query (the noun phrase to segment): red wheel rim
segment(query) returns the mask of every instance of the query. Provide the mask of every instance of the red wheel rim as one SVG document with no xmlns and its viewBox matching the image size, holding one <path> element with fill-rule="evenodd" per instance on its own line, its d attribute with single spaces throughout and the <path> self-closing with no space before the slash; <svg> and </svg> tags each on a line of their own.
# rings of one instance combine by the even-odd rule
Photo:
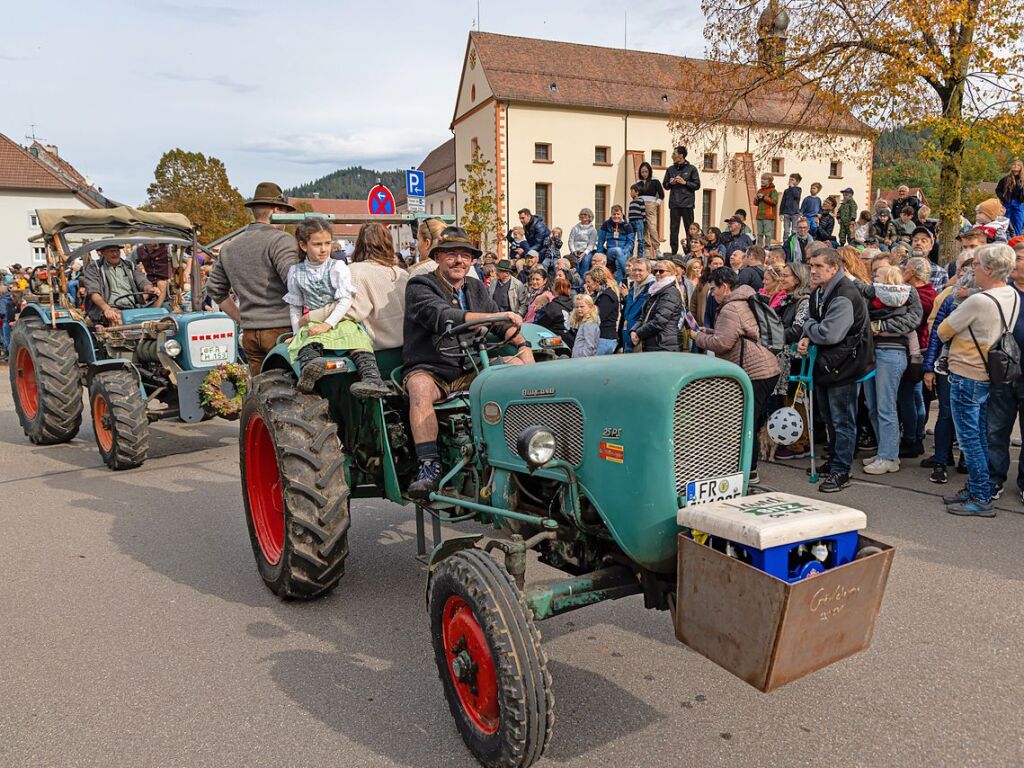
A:
<svg viewBox="0 0 1024 768">
<path fill-rule="evenodd" d="M 477 728 L 489 735 L 497 732 L 500 721 L 495 664 L 485 635 L 470 607 L 460 596 L 452 595 L 445 603 L 442 619 L 442 632 L 448 669 L 463 709 Z"/>
<path fill-rule="evenodd" d="M 247 426 L 245 442 L 247 492 L 254 530 L 262 552 L 269 564 L 275 565 L 279 562 L 284 544 L 284 508 L 280 477 L 275 448 L 268 429 L 262 417 L 257 414 L 250 419 Z"/>
<path fill-rule="evenodd" d="M 109 452 L 113 446 L 113 435 L 110 412 L 105 398 L 98 394 L 94 399 L 92 405 L 92 416 L 94 431 L 99 445 L 102 451 Z"/>
<path fill-rule="evenodd" d="M 34 363 L 29 350 L 24 347 L 20 347 L 17 352 L 15 360 L 16 384 L 18 399 L 26 418 L 34 419 L 38 412 L 38 394 Z"/>
</svg>

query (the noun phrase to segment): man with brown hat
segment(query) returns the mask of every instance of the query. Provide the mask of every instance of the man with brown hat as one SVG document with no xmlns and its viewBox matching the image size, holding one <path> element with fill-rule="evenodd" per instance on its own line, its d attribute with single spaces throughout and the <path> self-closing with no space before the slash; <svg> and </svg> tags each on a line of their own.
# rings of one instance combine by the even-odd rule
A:
<svg viewBox="0 0 1024 768">
<path fill-rule="evenodd" d="M 518 330 L 524 319 L 516 312 L 500 313 L 484 284 L 467 274 L 474 259 L 481 253 L 462 228 L 451 226 L 444 229 L 430 255 L 438 264 L 436 271 L 413 276 L 407 284 L 403 350 L 404 386 L 409 398 L 410 424 L 420 469 L 406 493 L 411 498 L 425 500 L 438 488 L 442 470 L 437 442 L 438 426 L 433 404 L 452 393 L 467 390 L 475 374 L 464 365 L 465 360 L 457 353 L 460 347 L 457 339 L 441 338 L 448 327 L 500 315 L 503 319 L 491 325 L 491 329 L 517 348 L 515 356 L 498 361 L 513 364 L 534 363 L 530 344 Z"/>
<path fill-rule="evenodd" d="M 254 221 L 243 233 L 222 246 L 206 285 L 207 293 L 242 328 L 242 346 L 246 353 L 251 375 L 259 375 L 264 360 L 280 335 L 291 332 L 289 309 L 283 298 L 286 292 L 287 273 L 290 267 L 300 261 L 296 241 L 292 236 L 270 223 L 272 214 L 293 212 L 295 208 L 284 196 L 280 186 L 272 182 L 261 182 L 257 186 L 254 196 L 244 204 L 252 211 Z M 235 299 L 228 298 L 233 292 Z"/>
</svg>

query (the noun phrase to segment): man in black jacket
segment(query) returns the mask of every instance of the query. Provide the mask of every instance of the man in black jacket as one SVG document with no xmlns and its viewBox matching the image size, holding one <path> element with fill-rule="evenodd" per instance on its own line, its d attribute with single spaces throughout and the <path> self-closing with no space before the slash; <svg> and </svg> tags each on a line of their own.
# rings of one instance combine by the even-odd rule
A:
<svg viewBox="0 0 1024 768">
<path fill-rule="evenodd" d="M 667 169 L 664 177 L 663 186 L 669 193 L 670 227 L 670 247 L 672 255 L 678 255 L 680 219 L 681 217 L 685 227 L 687 242 L 689 244 L 689 227 L 694 222 L 695 192 L 701 185 L 698 171 L 695 166 L 687 162 L 687 148 L 679 145 L 672 154 L 673 164 Z"/>
<path fill-rule="evenodd" d="M 510 364 L 534 363 L 530 345 L 518 331 L 523 318 L 515 312 L 499 312 L 485 285 L 467 274 L 473 259 L 481 254 L 463 229 L 447 226 L 430 255 L 438 264 L 436 271 L 412 276 L 406 287 L 406 308 L 403 345 L 404 385 L 410 404 L 410 424 L 420 469 L 407 491 L 409 498 L 425 500 L 438 488 L 442 470 L 437 442 L 438 424 L 432 404 L 455 392 L 467 390 L 475 374 L 465 367 L 457 339 L 440 338 L 449 327 L 500 315 L 504 319 L 491 325 L 491 329 L 517 347 L 516 355 L 498 360 Z"/>
<path fill-rule="evenodd" d="M 809 316 L 803 326 L 801 339 L 797 348 L 799 355 L 807 354 L 811 344 L 818 346 L 813 374 L 816 399 L 819 409 L 829 426 L 829 459 L 819 491 L 825 493 L 839 492 L 850 485 L 849 475 L 856 447 L 856 419 L 860 381 L 874 366 L 874 349 L 867 304 L 854 282 L 845 277 L 842 256 L 835 249 L 825 248 L 816 252 L 809 261 L 813 290 L 809 302 Z"/>
</svg>

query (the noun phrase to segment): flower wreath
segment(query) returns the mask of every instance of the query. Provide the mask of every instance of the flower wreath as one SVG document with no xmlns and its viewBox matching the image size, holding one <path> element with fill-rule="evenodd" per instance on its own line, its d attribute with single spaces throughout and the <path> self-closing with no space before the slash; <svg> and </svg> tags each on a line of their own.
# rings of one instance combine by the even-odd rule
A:
<svg viewBox="0 0 1024 768">
<path fill-rule="evenodd" d="M 211 370 L 205 378 L 199 389 L 200 401 L 217 415 L 223 418 L 232 420 L 238 418 L 241 410 L 243 398 L 248 389 L 248 371 L 245 365 L 234 363 L 225 363 Z M 223 386 L 227 382 L 232 384 L 235 390 L 234 397 L 229 397 L 225 394 Z"/>
</svg>

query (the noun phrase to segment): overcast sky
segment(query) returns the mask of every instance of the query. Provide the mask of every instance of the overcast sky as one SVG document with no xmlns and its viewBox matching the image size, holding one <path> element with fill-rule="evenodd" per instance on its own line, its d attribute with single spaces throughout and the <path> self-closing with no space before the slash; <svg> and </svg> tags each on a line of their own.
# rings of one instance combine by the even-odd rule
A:
<svg viewBox="0 0 1024 768">
<path fill-rule="evenodd" d="M 0 132 L 26 146 L 33 122 L 38 139 L 58 146 L 60 154 L 117 201 L 140 204 L 162 152 L 175 147 L 211 154 L 225 161 L 231 182 L 248 198 L 259 180 L 272 179 L 288 187 L 353 164 L 387 170 L 412 165 L 447 138 L 466 41 L 477 15 L 477 0 L 394 1 L 294 0 L 286 4 L 252 0 L 169 0 L 160 3 L 149 0 L 50 0 L 44 4 L 6 2 L 0 30 Z M 552 2 L 548 0 L 480 0 L 480 20 L 483 31 L 609 46 L 628 47 L 677 54 L 702 54 L 700 0 Z M 623 10 L 630 8 L 627 32 Z"/>
</svg>

